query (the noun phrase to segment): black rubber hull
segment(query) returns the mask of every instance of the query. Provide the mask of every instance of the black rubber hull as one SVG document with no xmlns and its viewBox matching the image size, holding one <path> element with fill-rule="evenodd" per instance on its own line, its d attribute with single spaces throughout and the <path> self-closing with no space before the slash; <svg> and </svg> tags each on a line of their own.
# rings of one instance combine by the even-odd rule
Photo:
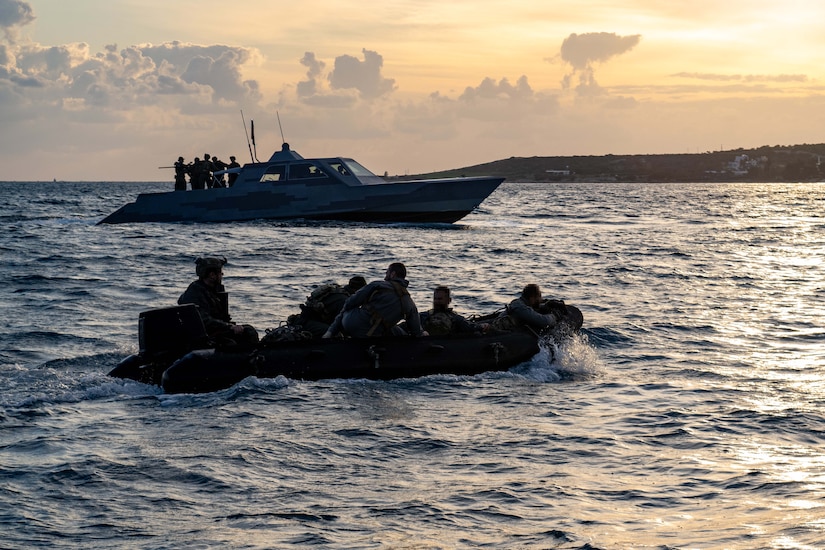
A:
<svg viewBox="0 0 825 550">
<path fill-rule="evenodd" d="M 212 349 L 193 352 L 182 358 L 164 372 L 161 385 L 167 393 L 188 393 L 212 391 L 230 386 L 251 375 L 263 378 L 282 376 L 294 379 L 315 380 L 341 378 L 359 378 L 381 380 L 418 377 L 436 374 L 470 375 L 490 371 L 505 370 L 529 359 L 539 351 L 537 338 L 528 332 L 518 331 L 494 336 L 457 336 L 449 338 L 391 338 L 281 342 L 276 349 L 265 349 L 252 353 L 223 353 Z"/>
<path fill-rule="evenodd" d="M 530 329 L 520 328 L 510 331 L 476 335 L 431 336 L 420 338 L 390 337 L 384 338 L 281 341 L 249 350 L 204 349 L 153 354 L 150 349 L 157 345 L 168 347 L 169 342 L 148 338 L 156 332 L 144 330 L 142 351 L 123 360 L 109 375 L 161 386 L 168 393 L 198 393 L 216 391 L 230 387 L 247 377 L 271 378 L 282 376 L 293 379 L 315 380 L 345 378 L 384 380 L 419 377 L 437 374 L 472 375 L 492 371 L 503 371 L 528 360 L 539 352 L 539 337 Z M 145 312 L 147 326 L 152 319 L 160 327 L 179 335 L 181 331 L 176 324 L 181 316 L 180 308 Z M 580 310 L 572 306 L 564 306 L 567 310 L 565 322 L 558 325 L 548 336 L 558 339 L 565 338 L 580 328 L 583 320 Z M 189 338 L 187 342 L 193 345 L 198 340 Z"/>
<path fill-rule="evenodd" d="M 529 359 L 539 351 L 538 338 L 527 330 L 490 335 L 463 335 L 447 337 L 403 338 L 384 338 L 279 342 L 274 347 L 248 351 L 195 350 L 185 355 L 167 367 L 161 363 L 145 363 L 138 354 L 128 357 L 110 372 L 111 376 L 132 379 L 151 384 L 160 384 L 166 393 L 202 393 L 228 388 L 249 376 L 268 378 L 283 376 L 293 379 L 314 380 L 344 378 L 359 378 L 381 380 L 418 377 L 437 374 L 471 375 L 485 372 L 506 370 Z"/>
</svg>

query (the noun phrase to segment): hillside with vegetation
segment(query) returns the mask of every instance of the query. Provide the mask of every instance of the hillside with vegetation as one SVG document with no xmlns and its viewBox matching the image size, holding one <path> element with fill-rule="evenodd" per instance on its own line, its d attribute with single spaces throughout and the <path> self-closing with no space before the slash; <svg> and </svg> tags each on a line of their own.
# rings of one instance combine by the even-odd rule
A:
<svg viewBox="0 0 825 550">
<path fill-rule="evenodd" d="M 754 149 L 741 149 L 689 154 L 623 155 L 547 157 L 513 157 L 473 166 L 414 176 L 395 177 L 391 179 L 409 179 L 425 177 L 487 176 L 501 176 L 510 181 L 542 182 L 546 181 L 585 182 L 601 181 L 610 182 L 730 182 L 744 181 L 757 182 L 804 182 L 825 180 L 825 167 L 823 163 L 825 144 L 805 144 L 790 146 L 765 146 Z"/>
</svg>

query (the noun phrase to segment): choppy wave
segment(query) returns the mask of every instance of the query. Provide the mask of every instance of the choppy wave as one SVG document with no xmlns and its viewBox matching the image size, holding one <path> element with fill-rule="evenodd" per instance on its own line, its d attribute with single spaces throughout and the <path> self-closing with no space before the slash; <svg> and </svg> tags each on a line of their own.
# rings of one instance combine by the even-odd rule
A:
<svg viewBox="0 0 825 550">
<path fill-rule="evenodd" d="M 825 546 L 822 503 L 825 496 L 825 331 L 822 326 L 825 239 L 822 184 L 505 184 L 460 224 L 371 224 L 265 221 L 236 224 L 143 224 L 99 227 L 94 223 L 142 190 L 167 190 L 168 184 L 68 183 L 0 184 L 1 309 L 8 313 L 0 329 L 0 509 L 0 547 L 157 548 L 199 547 L 666 548 L 813 548 Z M 246 379 L 229 389 L 202 395 L 166 395 L 155 387 L 105 376 L 109 369 L 137 348 L 137 316 L 145 309 L 173 304 L 194 275 L 193 259 L 200 254 L 225 254 L 233 317 L 263 329 L 276 326 L 295 310 L 315 284 L 361 275 L 376 279 L 391 260 L 408 264 L 413 297 L 421 307 L 439 283 L 453 287 L 455 309 L 466 314 L 491 312 L 513 298 L 524 284 L 538 281 L 548 295 L 582 308 L 586 328 L 573 341 L 546 344 L 533 359 L 506 372 L 389 381 Z"/>
</svg>

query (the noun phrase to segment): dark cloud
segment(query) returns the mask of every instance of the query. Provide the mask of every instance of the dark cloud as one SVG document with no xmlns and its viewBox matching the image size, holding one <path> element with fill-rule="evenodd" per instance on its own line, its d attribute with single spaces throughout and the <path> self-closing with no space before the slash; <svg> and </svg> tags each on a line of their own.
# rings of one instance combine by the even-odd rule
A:
<svg viewBox="0 0 825 550">
<path fill-rule="evenodd" d="M 573 72 L 565 75 L 562 84 L 564 88 L 570 88 L 575 77 L 578 76 L 578 83 L 575 88 L 578 95 L 583 96 L 594 96 L 603 95 L 606 91 L 596 83 L 593 65 L 608 60 L 631 50 L 640 42 L 641 35 L 620 36 L 614 33 L 599 32 L 597 33 L 571 34 L 562 43 L 560 54 L 561 59 L 573 67 Z"/>
<path fill-rule="evenodd" d="M 335 59 L 334 68 L 329 77 L 330 86 L 334 89 L 356 89 L 363 98 L 370 99 L 376 98 L 389 93 L 395 89 L 395 80 L 384 78 L 381 74 L 383 63 L 383 57 L 376 52 L 363 49 L 364 60 L 362 62 L 353 56 L 343 55 Z"/>
<path fill-rule="evenodd" d="M 31 23 L 35 18 L 33 11 L 29 3 L 19 0 L 0 0 L 0 29 L 2 29 L 6 37 L 10 42 L 14 42 L 14 32 L 15 28 Z"/>
</svg>

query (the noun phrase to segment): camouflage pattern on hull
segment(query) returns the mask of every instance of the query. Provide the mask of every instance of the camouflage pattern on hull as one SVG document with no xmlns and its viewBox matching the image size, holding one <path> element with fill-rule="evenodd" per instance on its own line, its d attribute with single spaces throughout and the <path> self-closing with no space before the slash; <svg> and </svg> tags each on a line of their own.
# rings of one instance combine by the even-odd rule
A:
<svg viewBox="0 0 825 550">
<path fill-rule="evenodd" d="M 359 221 L 384 223 L 401 222 L 432 222 L 451 223 L 461 219 L 482 203 L 502 183 L 503 177 L 475 177 L 393 182 L 388 182 L 349 158 L 304 159 L 286 147 L 265 163 L 252 163 L 227 172 L 238 173 L 234 187 L 142 194 L 98 223 L 185 222 L 227 222 L 260 219 L 305 219 Z"/>
</svg>

